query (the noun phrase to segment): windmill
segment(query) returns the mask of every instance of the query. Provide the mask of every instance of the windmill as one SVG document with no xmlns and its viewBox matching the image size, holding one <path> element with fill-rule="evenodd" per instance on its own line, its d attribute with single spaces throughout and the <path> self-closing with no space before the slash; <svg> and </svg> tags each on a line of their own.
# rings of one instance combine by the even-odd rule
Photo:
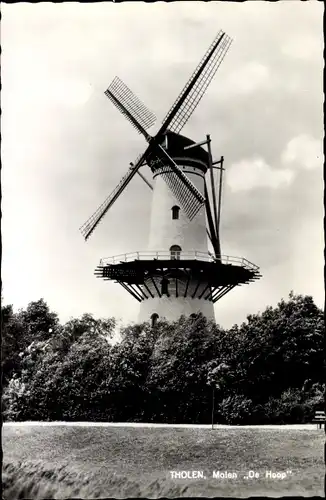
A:
<svg viewBox="0 0 326 500">
<path fill-rule="evenodd" d="M 196 143 L 180 133 L 199 103 L 233 41 L 226 33 L 220 30 L 177 99 L 165 117 L 156 134 L 152 136 L 147 132 L 157 119 L 119 78 L 115 77 L 105 94 L 148 143 L 147 148 L 130 166 L 118 185 L 80 229 L 86 241 L 137 173 L 153 191 L 149 243 L 147 251 L 130 253 L 101 260 L 95 271 L 96 277 L 117 282 L 141 304 L 139 321 L 151 319 L 153 325 L 160 316 L 171 320 L 177 318 L 182 314 L 189 315 L 201 312 L 208 318 L 214 319 L 214 303 L 236 286 L 250 282 L 260 277 L 258 267 L 243 258 L 222 256 L 219 233 L 221 206 L 223 166 L 224 160 L 223 156 L 217 161 L 213 161 L 211 150 L 211 139 L 208 134 L 205 140 Z M 145 166 L 149 167 L 154 179 L 154 187 L 139 170 Z M 219 170 L 219 188 L 216 196 L 214 171 Z M 213 253 L 208 252 L 208 238 L 212 245 Z"/>
</svg>

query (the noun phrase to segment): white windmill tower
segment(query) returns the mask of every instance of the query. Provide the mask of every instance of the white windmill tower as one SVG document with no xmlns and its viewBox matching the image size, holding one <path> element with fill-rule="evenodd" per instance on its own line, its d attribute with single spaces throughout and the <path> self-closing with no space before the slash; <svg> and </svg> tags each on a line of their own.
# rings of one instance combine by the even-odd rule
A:
<svg viewBox="0 0 326 500">
<path fill-rule="evenodd" d="M 179 133 L 191 116 L 216 72 L 230 46 L 232 41 L 224 32 L 220 31 L 169 112 L 155 136 L 150 136 L 147 131 L 155 122 L 155 117 L 117 76 L 104 93 L 146 139 L 148 146 L 129 169 L 116 188 L 81 228 L 83 236 L 87 239 L 112 205 L 137 173 L 153 191 L 149 240 L 147 250 L 102 259 L 94 274 L 106 280 L 114 280 L 130 293 L 140 304 L 139 321 L 151 320 L 153 325 L 159 317 L 174 320 L 181 316 L 201 313 L 208 318 L 214 319 L 214 303 L 234 287 L 259 278 L 258 267 L 243 258 L 225 257 L 221 255 L 219 232 L 223 162 L 223 157 L 215 163 L 212 158 L 210 136 L 198 144 Z M 153 176 L 153 186 L 139 171 L 145 164 L 149 167 Z M 218 201 L 215 192 L 214 168 L 220 171 Z M 208 237 L 215 253 L 208 252 Z"/>
</svg>

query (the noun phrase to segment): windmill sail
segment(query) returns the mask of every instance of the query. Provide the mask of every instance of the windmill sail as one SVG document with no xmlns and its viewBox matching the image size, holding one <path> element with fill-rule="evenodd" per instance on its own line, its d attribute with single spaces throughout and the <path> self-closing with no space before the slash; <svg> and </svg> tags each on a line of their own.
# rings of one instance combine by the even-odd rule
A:
<svg viewBox="0 0 326 500">
<path fill-rule="evenodd" d="M 170 124 L 169 129 L 176 132 L 180 132 L 189 119 L 196 108 L 213 78 L 218 68 L 222 62 L 232 42 L 232 41 L 226 34 L 225 37 L 205 68 L 205 69 L 187 97 L 182 106 L 174 117 Z"/>
<path fill-rule="evenodd" d="M 132 124 L 138 132 L 143 134 L 148 139 L 146 130 L 152 126 L 156 121 L 156 117 L 118 77 L 115 77 L 105 92 L 105 94 L 113 103 L 126 117 Z"/>
<path fill-rule="evenodd" d="M 136 164 L 129 168 L 126 174 L 122 178 L 120 182 L 112 192 L 104 201 L 93 214 L 80 228 L 80 230 L 86 241 L 109 209 L 121 194 L 127 186 L 139 169 L 143 162 L 143 155 L 140 156 Z"/>
<path fill-rule="evenodd" d="M 160 132 L 164 132 L 167 128 L 178 133 L 186 123 L 199 103 L 225 56 L 233 40 L 222 31 L 220 31 L 207 51 L 184 88 L 164 119 Z"/>
</svg>

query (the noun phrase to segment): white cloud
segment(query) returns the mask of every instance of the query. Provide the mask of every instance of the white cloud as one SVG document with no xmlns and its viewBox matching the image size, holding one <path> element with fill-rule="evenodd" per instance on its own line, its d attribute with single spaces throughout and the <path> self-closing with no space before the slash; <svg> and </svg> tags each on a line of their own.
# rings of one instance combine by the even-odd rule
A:
<svg viewBox="0 0 326 500">
<path fill-rule="evenodd" d="M 248 190 L 259 187 L 265 187 L 276 188 L 289 185 L 292 181 L 295 174 L 289 169 L 276 170 L 271 168 L 262 158 L 253 158 L 251 159 L 246 159 L 231 165 L 227 172 L 227 182 L 233 191 Z"/>
<path fill-rule="evenodd" d="M 291 139 L 288 143 L 282 155 L 282 161 L 286 164 L 295 164 L 295 165 L 308 170 L 317 168 L 322 166 L 323 161 L 322 142 L 306 134 L 302 134 Z"/>
<path fill-rule="evenodd" d="M 227 79 L 227 88 L 240 93 L 243 94 L 251 93 L 259 88 L 266 86 L 270 80 L 270 72 L 268 67 L 262 64 L 255 61 L 253 61 L 241 67 L 234 70 Z"/>
<path fill-rule="evenodd" d="M 317 57 L 322 57 L 323 43 L 322 37 L 319 39 L 313 36 L 303 36 L 301 33 L 299 36 L 293 37 L 286 43 L 282 49 L 282 51 L 284 54 L 297 59 L 305 59 L 310 60 Z"/>
<path fill-rule="evenodd" d="M 52 82 L 51 87 L 47 89 L 51 97 L 57 101 L 57 102 L 66 106 L 78 106 L 82 105 L 86 103 L 90 97 L 92 93 L 92 88 L 90 84 L 81 80 L 77 80 L 69 79 L 65 80 L 63 79 Z"/>
<path fill-rule="evenodd" d="M 14 50 L 7 51 L 3 67 L 3 71 L 5 75 L 5 95 L 7 99 L 15 95 L 13 102 L 17 100 L 17 93 L 22 101 L 37 103 L 47 107 L 58 104 L 67 107 L 81 106 L 87 102 L 93 91 L 86 75 L 78 76 L 80 75 L 72 76 L 56 69 L 55 64 L 51 65 L 44 51 L 39 48 L 31 54 L 26 47 Z"/>
</svg>

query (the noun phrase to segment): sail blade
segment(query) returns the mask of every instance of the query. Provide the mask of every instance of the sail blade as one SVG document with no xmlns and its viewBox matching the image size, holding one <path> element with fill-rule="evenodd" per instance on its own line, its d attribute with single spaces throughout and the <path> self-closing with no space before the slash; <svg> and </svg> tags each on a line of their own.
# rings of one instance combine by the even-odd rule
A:
<svg viewBox="0 0 326 500">
<path fill-rule="evenodd" d="M 124 83 L 116 76 L 105 92 L 105 94 L 136 129 L 140 133 L 141 133 L 148 139 L 149 137 L 146 131 L 149 128 L 155 123 L 156 117 Z"/>
<path fill-rule="evenodd" d="M 80 228 L 80 230 L 86 241 L 87 240 L 109 209 L 114 203 L 122 193 L 139 169 L 143 163 L 144 159 L 144 155 L 141 155 L 138 159 L 136 163 L 129 168 L 127 172 L 122 178 L 117 186 L 92 215 Z"/>
<path fill-rule="evenodd" d="M 160 132 L 164 132 L 168 129 L 173 131 L 179 133 L 190 117 L 196 108 L 213 78 L 217 70 L 224 58 L 233 40 L 221 30 L 215 38 L 184 88 L 164 119 Z"/>
</svg>

